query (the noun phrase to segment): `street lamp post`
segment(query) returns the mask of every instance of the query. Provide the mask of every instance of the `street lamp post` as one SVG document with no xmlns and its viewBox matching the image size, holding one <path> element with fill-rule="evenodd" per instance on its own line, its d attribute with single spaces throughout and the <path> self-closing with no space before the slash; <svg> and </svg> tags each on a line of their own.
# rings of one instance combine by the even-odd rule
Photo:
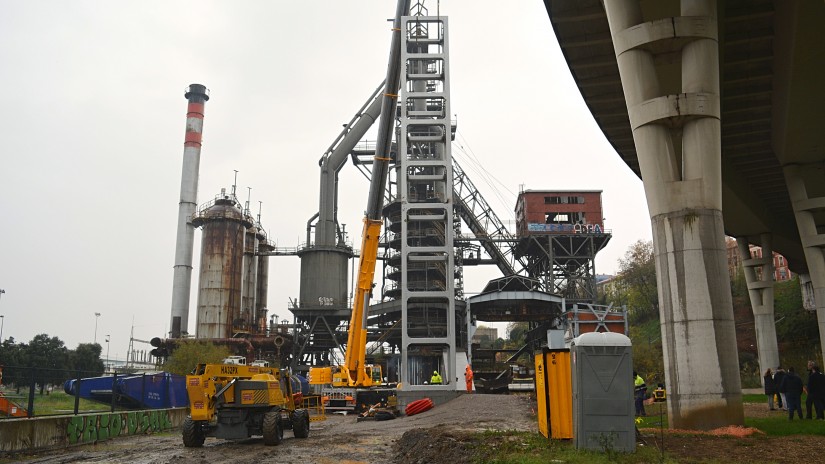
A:
<svg viewBox="0 0 825 464">
<path fill-rule="evenodd" d="M 101 314 L 102 313 L 96 312 L 94 313 L 95 317 L 95 323 L 94 340 L 95 345 L 96 343 L 96 335 L 97 331 L 98 319 Z"/>
<path fill-rule="evenodd" d="M 4 315 L 0 315 L 0 343 L 1 345 L 3 340 L 2 336 L 4 321 Z M 0 299 L 5 292 L 5 290 L 4 289 L 0 289 Z"/>
<path fill-rule="evenodd" d="M 105 341 L 107 345 L 106 364 L 107 368 L 109 365 L 109 348 L 110 336 L 111 335 L 107 334 L 105 340 Z"/>
</svg>

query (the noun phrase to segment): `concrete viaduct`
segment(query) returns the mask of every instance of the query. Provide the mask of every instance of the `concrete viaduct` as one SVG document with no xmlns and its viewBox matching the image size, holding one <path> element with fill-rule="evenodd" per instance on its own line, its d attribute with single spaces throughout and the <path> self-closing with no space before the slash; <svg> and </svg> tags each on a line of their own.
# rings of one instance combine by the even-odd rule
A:
<svg viewBox="0 0 825 464">
<path fill-rule="evenodd" d="M 763 247 L 765 259 L 745 259 L 745 274 L 755 318 L 761 370 L 778 366 L 779 360 L 774 319 L 771 251 L 781 252 L 801 279 L 806 310 L 816 310 L 821 340 L 825 338 L 825 97 L 825 1 L 814 0 L 545 0 L 546 9 L 569 68 L 592 114 L 616 152 L 643 181 L 652 225 L 659 294 L 670 425 L 677 428 L 708 428 L 743 423 L 741 389 L 724 240 L 726 234 L 737 238 L 741 251 L 747 251 L 749 242 Z"/>
</svg>

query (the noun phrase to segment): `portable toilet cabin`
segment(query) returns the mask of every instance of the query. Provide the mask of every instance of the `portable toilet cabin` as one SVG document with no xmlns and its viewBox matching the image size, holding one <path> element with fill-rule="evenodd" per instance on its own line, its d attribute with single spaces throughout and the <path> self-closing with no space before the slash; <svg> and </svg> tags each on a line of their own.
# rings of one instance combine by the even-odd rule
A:
<svg viewBox="0 0 825 464">
<path fill-rule="evenodd" d="M 611 332 L 589 332 L 574 338 L 571 345 L 571 357 L 574 443 L 578 449 L 588 449 L 598 451 L 611 450 L 629 452 L 635 451 L 635 429 L 633 395 L 633 369 L 631 340 L 623 334 Z"/>
</svg>

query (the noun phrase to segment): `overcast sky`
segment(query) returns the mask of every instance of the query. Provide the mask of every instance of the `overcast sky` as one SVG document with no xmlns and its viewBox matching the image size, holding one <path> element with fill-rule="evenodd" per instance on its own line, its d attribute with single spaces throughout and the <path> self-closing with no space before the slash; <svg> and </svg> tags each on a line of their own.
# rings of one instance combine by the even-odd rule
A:
<svg viewBox="0 0 825 464">
<path fill-rule="evenodd" d="M 132 326 L 135 338 L 147 340 L 168 332 L 186 108 L 184 89 L 191 83 L 202 83 L 210 89 L 212 99 L 206 104 L 198 202 L 204 203 L 232 184 L 237 169 L 239 194 L 245 200 L 249 186 L 255 211 L 262 201 L 262 222 L 277 246 L 294 247 L 304 242 L 306 222 L 318 209 L 318 159 L 385 76 L 395 2 L 390 0 L 326 1 L 60 1 L 0 0 L 0 279 L 3 337 L 27 343 L 39 332 L 62 338 L 70 349 L 95 339 L 95 312 L 99 312 L 96 342 L 111 334 L 110 357 L 125 358 Z M 597 273 L 611 273 L 631 243 L 651 236 L 642 184 L 608 144 L 585 106 L 561 54 L 541 0 L 498 1 L 428 0 L 429 13 L 449 16 L 451 111 L 457 115 L 460 145 L 452 151 L 499 217 L 510 222 L 519 189 L 603 189 L 605 224 L 614 237 L 596 261 Z M 369 183 L 349 164 L 342 169 L 340 215 L 357 247 Z M 271 260 L 269 311 L 289 319 L 288 298 L 298 298 L 298 258 L 277 256 Z M 487 279 L 498 277 L 496 269 L 467 269 L 467 294 L 479 292 Z M 196 233 L 190 330 L 194 329 L 200 231 Z"/>
</svg>

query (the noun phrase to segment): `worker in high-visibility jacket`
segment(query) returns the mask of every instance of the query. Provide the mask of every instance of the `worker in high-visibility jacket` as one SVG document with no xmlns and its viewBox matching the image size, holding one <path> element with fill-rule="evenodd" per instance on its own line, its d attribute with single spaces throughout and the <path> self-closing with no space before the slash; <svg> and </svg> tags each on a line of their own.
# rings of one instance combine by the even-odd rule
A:
<svg viewBox="0 0 825 464">
<path fill-rule="evenodd" d="M 634 389 L 635 411 L 636 416 L 646 416 L 644 405 L 644 401 L 646 396 L 647 388 L 644 380 L 638 373 L 634 371 L 633 373 L 634 381 Z"/>
<path fill-rule="evenodd" d="M 466 386 L 467 393 L 472 393 L 473 387 L 473 372 L 470 365 L 468 364 L 465 369 L 465 375 L 464 373 L 465 378 Z"/>
<path fill-rule="evenodd" d="M 434 371 L 430 383 L 433 385 L 440 385 L 444 382 L 441 376 L 438 372 L 439 371 Z"/>
</svg>

